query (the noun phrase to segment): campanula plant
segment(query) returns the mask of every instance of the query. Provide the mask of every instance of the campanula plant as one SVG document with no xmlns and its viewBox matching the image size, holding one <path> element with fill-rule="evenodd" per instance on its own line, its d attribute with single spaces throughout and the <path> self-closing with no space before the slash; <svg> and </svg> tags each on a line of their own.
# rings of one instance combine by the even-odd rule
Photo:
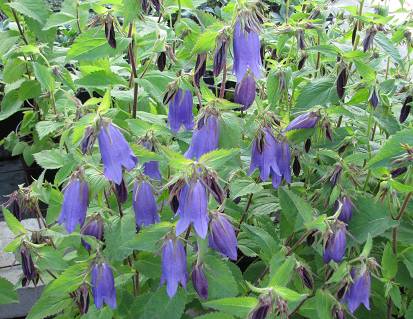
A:
<svg viewBox="0 0 413 319">
<path fill-rule="evenodd" d="M 0 56 L 2 93 L 0 107 L 0 191 L 0 223 L 1 263 L 0 268 L 0 309 L 19 310 L 15 316 L 31 319 L 55 318 L 264 319 L 410 318 L 413 310 L 412 266 L 413 166 L 413 84 L 413 23 L 410 2 L 353 0 L 345 6 L 330 0 L 304 1 L 227 0 L 171 1 L 150 0 L 78 1 L 10 0 L 0 4 Z M 35 289 L 36 300 L 30 305 L 21 297 Z"/>
</svg>

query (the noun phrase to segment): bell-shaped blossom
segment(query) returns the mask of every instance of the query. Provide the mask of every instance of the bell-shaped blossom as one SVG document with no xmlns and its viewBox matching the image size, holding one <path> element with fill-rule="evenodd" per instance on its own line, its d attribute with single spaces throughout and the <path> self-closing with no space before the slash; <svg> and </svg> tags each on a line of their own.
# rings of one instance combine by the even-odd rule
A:
<svg viewBox="0 0 413 319">
<path fill-rule="evenodd" d="M 148 161 L 143 164 L 143 166 L 144 174 L 155 180 L 160 180 L 162 179 L 161 174 L 159 168 L 159 162 L 157 161 Z M 145 148 L 151 151 L 154 151 L 153 145 L 150 141 L 146 141 L 142 143 Z"/>
<path fill-rule="evenodd" d="M 212 151 L 218 149 L 219 139 L 219 127 L 218 116 L 211 114 L 206 114 L 199 120 L 197 124 L 197 128 L 194 132 L 192 138 L 191 143 L 188 149 L 185 154 L 185 157 L 191 159 L 195 158 L 197 160 L 204 154 Z"/>
<path fill-rule="evenodd" d="M 237 240 L 234 228 L 225 216 L 225 215 L 219 213 L 214 215 L 211 221 L 210 225 L 209 246 L 215 250 L 226 256 L 232 260 L 237 260 Z"/>
<path fill-rule="evenodd" d="M 245 110 L 249 108 L 253 103 L 255 99 L 256 93 L 256 82 L 254 76 L 251 72 L 248 71 L 244 76 L 241 81 L 236 84 L 235 91 L 234 101 L 237 103 L 242 105 L 241 110 Z"/>
<path fill-rule="evenodd" d="M 233 71 L 237 78 L 237 82 L 241 82 L 249 68 L 256 78 L 257 79 L 261 78 L 261 67 L 260 42 L 258 34 L 253 30 L 245 28 L 241 28 L 241 24 L 238 20 L 235 25 L 234 33 L 233 38 L 233 48 L 234 58 Z"/>
<path fill-rule="evenodd" d="M 135 214 L 136 224 L 138 227 L 147 226 L 159 222 L 160 220 L 157 210 L 156 200 L 151 185 L 145 181 L 135 182 L 133 193 L 133 198 L 132 203 Z"/>
<path fill-rule="evenodd" d="M 83 283 L 75 292 L 74 296 L 72 297 L 74 298 L 79 310 L 80 314 L 82 315 L 87 313 L 89 308 L 90 299 L 89 294 L 89 289 L 87 284 Z"/>
<path fill-rule="evenodd" d="M 341 262 L 345 254 L 346 248 L 346 227 L 342 224 L 338 224 L 332 234 L 330 234 L 327 240 L 326 244 L 324 248 L 323 259 L 326 264 L 332 260 L 337 263 Z"/>
<path fill-rule="evenodd" d="M 115 184 L 115 191 L 117 198 L 118 199 L 120 203 L 122 203 L 126 202 L 128 196 L 128 192 L 126 184 L 123 178 L 121 182 L 118 186 L 118 184 Z"/>
<path fill-rule="evenodd" d="M 204 272 L 204 268 L 202 264 L 196 264 L 193 268 L 191 278 L 192 276 L 192 282 L 195 289 L 198 295 L 203 299 L 207 299 L 208 297 L 208 282 L 206 276 Z"/>
<path fill-rule="evenodd" d="M 379 103 L 379 97 L 375 88 L 374 88 L 372 93 L 371 94 L 369 101 L 371 105 L 375 110 Z"/>
<path fill-rule="evenodd" d="M 68 233 L 72 233 L 75 229 L 77 225 L 82 226 L 85 220 L 88 205 L 89 201 L 88 186 L 86 182 L 78 178 L 73 178 L 66 187 L 64 191 L 64 197 L 62 206 L 60 216 L 58 220 L 59 224 L 64 224 L 66 229 Z"/>
<path fill-rule="evenodd" d="M 370 310 L 370 306 L 369 302 L 371 283 L 370 273 L 366 270 L 363 272 L 357 275 L 354 269 L 351 273 L 353 281 L 348 288 L 344 297 L 344 302 L 347 303 L 350 312 L 352 313 L 363 303 L 366 309 Z"/>
<path fill-rule="evenodd" d="M 287 131 L 299 129 L 313 128 L 317 123 L 320 117 L 319 117 L 318 113 L 314 112 L 309 112 L 301 115 L 297 117 L 292 121 L 289 124 L 285 129 L 285 131 Z"/>
<path fill-rule="evenodd" d="M 253 141 L 250 167 L 249 174 L 251 174 L 257 167 L 260 171 L 260 177 L 262 181 L 266 181 L 271 175 L 273 187 L 278 188 L 284 178 L 288 184 L 291 182 L 291 169 L 290 167 L 291 155 L 288 143 L 275 138 L 269 128 L 264 128 L 257 138 Z"/>
<path fill-rule="evenodd" d="M 129 171 L 135 167 L 137 163 L 137 159 L 128 143 L 118 128 L 111 123 L 102 123 L 98 136 L 98 141 L 104 168 L 104 174 L 106 178 L 116 184 L 120 184 L 122 180 L 122 167 Z"/>
<path fill-rule="evenodd" d="M 208 213 L 208 197 L 206 189 L 202 182 L 198 179 L 189 182 L 189 184 L 185 184 L 180 191 L 179 198 L 179 205 L 177 215 L 179 215 L 179 219 L 176 225 L 176 234 L 177 236 L 185 232 L 192 222 L 195 232 L 202 238 L 205 238 L 207 233 L 209 220 Z"/>
<path fill-rule="evenodd" d="M 96 215 L 88 220 L 83 227 L 82 226 L 81 233 L 82 235 L 91 236 L 95 237 L 98 240 L 103 240 L 104 230 L 104 223 L 102 218 L 100 215 Z M 89 243 L 83 239 L 81 241 L 84 247 L 89 251 L 90 251 L 91 247 Z"/>
<path fill-rule="evenodd" d="M 259 301 L 257 305 L 251 312 L 248 317 L 248 319 L 263 319 L 267 318 L 268 313 L 271 311 L 272 305 L 272 300 L 271 296 L 266 295 L 262 295 L 261 297 L 260 295 Z"/>
<path fill-rule="evenodd" d="M 94 302 L 97 309 L 101 309 L 105 302 L 110 308 L 114 309 L 117 307 L 116 296 L 116 292 L 113 273 L 111 268 L 106 262 L 95 264 L 92 269 L 91 276 L 92 293 L 94 298 Z"/>
<path fill-rule="evenodd" d="M 342 209 L 338 217 L 339 220 L 345 223 L 348 223 L 352 217 L 354 204 L 353 203 L 351 199 L 347 196 L 343 196 L 340 200 L 340 201 L 342 205 Z M 338 207 L 338 202 L 336 202 L 336 210 Z"/>
<path fill-rule="evenodd" d="M 167 239 L 162 248 L 162 267 L 161 286 L 166 282 L 168 296 L 171 298 L 176 294 L 179 282 L 185 289 L 188 279 L 187 267 L 186 260 L 186 254 L 183 246 L 180 240 Z"/>
<path fill-rule="evenodd" d="M 224 34 L 222 34 L 218 39 L 216 47 L 214 54 L 213 65 L 213 75 L 216 77 L 220 74 L 224 67 L 226 63 L 228 44 L 228 37 Z"/>
<path fill-rule="evenodd" d="M 171 129 L 174 133 L 178 132 L 181 126 L 184 126 L 186 130 L 191 130 L 194 125 L 192 107 L 193 109 L 193 103 L 191 91 L 187 90 L 183 91 L 182 89 L 178 89 L 171 100 L 169 104 L 168 120 Z"/>
<path fill-rule="evenodd" d="M 23 277 L 22 284 L 23 286 L 27 286 L 31 281 L 35 284 L 37 284 L 38 278 L 39 278 L 38 273 L 34 265 L 29 249 L 24 245 L 23 244 L 20 250 L 21 260 L 22 269 L 24 278 Z"/>
</svg>

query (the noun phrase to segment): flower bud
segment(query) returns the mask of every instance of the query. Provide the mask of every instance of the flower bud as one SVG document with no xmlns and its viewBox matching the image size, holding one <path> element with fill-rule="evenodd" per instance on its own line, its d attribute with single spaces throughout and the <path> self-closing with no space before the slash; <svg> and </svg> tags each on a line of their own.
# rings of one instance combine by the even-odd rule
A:
<svg viewBox="0 0 413 319">
<path fill-rule="evenodd" d="M 303 283 L 308 289 L 312 290 L 314 286 L 313 279 L 310 273 L 304 266 L 301 265 L 297 267 L 296 270 Z"/>
<path fill-rule="evenodd" d="M 87 284 L 83 283 L 76 291 L 74 296 L 75 300 L 76 303 L 79 309 L 80 314 L 82 315 L 87 313 L 89 308 L 90 299 L 89 294 L 89 289 Z"/>
<path fill-rule="evenodd" d="M 400 123 L 404 123 L 406 120 L 410 112 L 411 108 L 411 104 L 413 101 L 413 97 L 410 95 L 406 97 L 406 98 L 401 109 L 400 115 L 399 119 Z"/>
<path fill-rule="evenodd" d="M 204 300 L 208 298 L 208 282 L 204 272 L 204 268 L 202 264 L 196 264 L 193 269 L 191 277 L 192 277 L 192 282 L 195 289 L 199 296 Z"/>
</svg>

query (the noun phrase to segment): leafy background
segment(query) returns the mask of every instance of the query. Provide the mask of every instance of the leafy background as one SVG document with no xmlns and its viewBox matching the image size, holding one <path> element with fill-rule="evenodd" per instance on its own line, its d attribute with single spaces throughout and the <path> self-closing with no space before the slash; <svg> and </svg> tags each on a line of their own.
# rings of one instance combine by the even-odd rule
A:
<svg viewBox="0 0 413 319">
<path fill-rule="evenodd" d="M 76 168 L 82 166 L 91 191 L 88 213 L 101 212 L 105 220 L 105 256 L 115 270 L 118 306 L 114 311 L 107 307 L 99 311 L 92 305 L 84 318 L 186 318 L 218 319 L 246 318 L 258 302 L 261 288 L 269 287 L 288 302 L 289 318 L 332 318 L 332 308 L 339 303 L 338 291 L 352 264 L 373 257 L 379 266 L 372 273 L 371 312 L 360 307 L 353 318 L 413 318 L 412 286 L 413 266 L 413 210 L 412 155 L 405 150 L 413 146 L 412 116 L 401 125 L 398 120 L 403 102 L 411 93 L 412 14 L 407 9 L 391 12 L 387 2 L 333 4 L 329 1 L 266 1 L 263 11 L 264 20 L 260 36 L 266 76 L 257 81 L 257 94 L 253 106 L 246 112 L 238 112 L 233 102 L 235 78 L 232 72 L 232 45 L 228 56 L 224 99 L 217 99 L 223 78 L 211 75 L 216 36 L 226 27 L 232 35 L 233 24 L 240 8 L 253 5 L 242 1 L 165 0 L 159 13 L 152 9 L 147 13 L 138 0 L 68 1 L 53 6 L 41 0 L 0 1 L 3 18 L 0 39 L 1 77 L 3 90 L 0 119 L 3 123 L 18 114 L 20 123 L 1 143 L 15 156 L 21 156 L 28 166 L 39 165 L 43 171 L 28 187 L 30 198 L 41 206 L 48 226 L 41 233 L 55 244 L 32 244 L 35 264 L 47 286 L 27 318 L 73 318 L 80 316 L 70 294 L 80 286 L 92 259 L 81 245 L 79 231 L 69 235 L 56 223 L 63 197 L 62 188 Z M 188 81 L 196 106 L 212 104 L 220 109 L 220 148 L 202 157 L 199 162 L 217 172 L 221 185 L 229 192 L 223 208 L 238 229 L 239 260 L 231 263 L 210 249 L 205 258 L 209 288 L 208 301 L 199 300 L 191 284 L 170 299 L 160 284 L 160 239 L 173 228 L 175 220 L 168 204 L 168 183 L 189 166 L 183 155 L 191 138 L 191 132 L 171 133 L 166 123 L 168 107 L 162 103 L 169 86 L 178 76 L 192 77 L 197 54 L 207 52 L 207 71 L 199 90 Z M 78 149 L 86 127 L 94 122 L 97 116 L 111 118 L 122 130 L 140 161 L 139 168 L 125 175 L 129 186 L 144 161 L 159 160 L 163 183 L 155 183 L 162 222 L 136 232 L 130 197 L 123 206 L 124 216 L 120 219 L 115 198 L 103 174 L 97 145 L 91 155 L 83 156 Z M 258 127 L 257 122 L 268 111 L 274 112 L 284 128 L 298 113 L 319 109 L 323 119 L 316 128 L 291 132 L 287 136 L 300 170 L 291 183 L 274 190 L 269 182 L 260 182 L 255 174 L 248 177 L 251 143 Z M 323 237 L 328 216 L 334 215 L 334 202 L 342 193 L 352 196 L 355 208 L 354 216 L 349 224 L 347 253 L 343 263 L 324 265 L 322 258 Z M 4 208 L 5 221 L 17 237 L 4 251 L 16 252 L 23 241 L 30 241 L 31 234 Z M 102 21 L 108 14 L 115 19 L 116 49 L 110 47 L 105 36 Z M 1 277 L 0 282 L 0 302 L 17 301 L 16 287 Z M 343 100 L 338 97 L 336 87 L 341 63 L 345 63 L 349 77 Z M 153 153 L 140 147 L 137 140 L 149 132 L 159 141 L 159 152 Z M 304 286 L 295 270 L 298 264 L 306 266 L 314 280 L 313 290 Z M 362 43 L 368 29 L 373 26 L 377 29 L 372 48 L 364 52 Z M 326 181 L 337 163 L 344 169 L 340 181 L 335 187 Z M 297 48 L 296 30 L 304 30 L 306 48 Z M 156 66 L 161 52 L 167 52 L 166 68 L 161 72 Z M 369 102 L 373 90 L 379 95 L 379 105 L 374 110 Z M 399 167 L 408 168 L 404 174 L 394 178 L 390 172 Z M 134 294 L 132 280 L 139 273 L 139 292 Z M 307 243 L 306 238 L 317 230 L 314 243 Z M 190 249 L 187 257 L 192 264 L 196 253 Z M 312 143 L 308 153 L 303 149 L 309 138 Z M 326 138 L 326 127 L 331 128 L 332 140 Z M 280 76 L 285 78 L 286 88 L 280 88 Z M 304 56 L 306 61 L 301 69 L 298 64 Z M 211 201 L 210 210 L 217 209 Z"/>
</svg>

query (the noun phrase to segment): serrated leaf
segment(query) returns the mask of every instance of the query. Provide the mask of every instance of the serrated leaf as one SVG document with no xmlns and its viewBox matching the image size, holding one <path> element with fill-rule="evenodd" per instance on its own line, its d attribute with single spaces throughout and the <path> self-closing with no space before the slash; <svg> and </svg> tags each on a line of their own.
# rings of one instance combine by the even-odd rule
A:
<svg viewBox="0 0 413 319">
<path fill-rule="evenodd" d="M 157 224 L 151 225 L 147 227 L 142 228 L 139 232 L 131 245 L 135 250 L 139 250 L 149 252 L 157 252 L 162 244 L 162 238 L 171 230 L 172 224 L 167 222 L 162 222 Z"/>
<path fill-rule="evenodd" d="M 24 227 L 17 219 L 7 208 L 3 207 L 2 210 L 3 215 L 5 220 L 8 227 L 15 236 L 19 235 L 27 233 Z"/>
<path fill-rule="evenodd" d="M 199 162 L 212 169 L 217 170 L 225 165 L 230 161 L 237 163 L 239 162 L 239 149 L 219 149 L 207 153 L 201 156 L 199 160 Z"/>
<path fill-rule="evenodd" d="M 256 298 L 250 297 L 236 297 L 234 298 L 226 298 L 209 301 L 203 303 L 204 306 L 215 309 L 240 318 L 246 318 L 249 312 L 257 305 L 258 301 Z"/>
<path fill-rule="evenodd" d="M 403 66 L 403 61 L 400 54 L 399 50 L 394 45 L 391 40 L 386 37 L 383 32 L 378 32 L 375 36 L 375 42 L 379 44 L 380 47 L 397 63 Z"/>
<path fill-rule="evenodd" d="M 14 287 L 13 284 L 6 279 L 2 277 L 0 277 L 0 305 L 5 304 L 18 303 L 19 300 L 17 292 Z"/>
<path fill-rule="evenodd" d="M 109 86 L 118 85 L 122 85 L 126 86 L 127 82 L 121 77 L 117 75 L 112 72 L 105 71 L 97 71 L 90 73 L 79 79 L 75 80 L 75 84 L 80 86 L 92 88 L 99 88 L 103 89 Z"/>
<path fill-rule="evenodd" d="M 53 149 L 51 150 L 45 150 L 38 153 L 33 154 L 34 157 L 36 161 L 42 168 L 47 169 L 57 169 L 63 166 L 64 165 L 67 158 L 67 154 L 62 150 Z"/>
<path fill-rule="evenodd" d="M 280 267 L 276 269 L 274 273 L 271 277 L 268 284 L 270 286 L 283 286 L 287 285 L 290 280 L 294 270 L 296 263 L 295 258 L 291 256 L 289 256 Z"/>
<path fill-rule="evenodd" d="M 43 0 L 15 0 L 8 5 L 20 13 L 37 21 L 43 25 L 46 21 L 50 13 L 48 8 Z"/>
<path fill-rule="evenodd" d="M 174 319 L 179 319 L 181 318 L 185 308 L 186 296 L 184 292 L 183 288 L 178 288 L 177 292 L 173 298 L 169 298 L 164 287 L 151 294 L 144 307 L 142 317 L 140 318 L 165 319 L 163 318 Z"/>
<path fill-rule="evenodd" d="M 391 245 L 388 241 L 383 251 L 383 252 L 381 264 L 383 277 L 389 280 L 393 279 L 396 276 L 398 268 L 397 256 L 394 255 L 392 249 Z"/>
<path fill-rule="evenodd" d="M 325 77 L 317 79 L 311 81 L 304 86 L 297 98 L 294 110 L 298 112 L 298 111 L 303 110 L 307 110 L 316 105 L 327 106 L 334 104 L 339 100 L 336 89 L 335 79 L 330 77 Z"/>
<path fill-rule="evenodd" d="M 45 25 L 42 30 L 47 30 L 54 27 L 61 26 L 67 24 L 71 24 L 71 23 L 76 21 L 76 17 L 73 15 L 69 13 L 65 12 L 58 12 L 49 16 Z"/>
<path fill-rule="evenodd" d="M 49 134 L 54 132 L 61 128 L 64 124 L 60 122 L 52 121 L 41 121 L 36 124 L 36 130 L 39 136 L 39 139 L 42 139 Z"/>
</svg>

